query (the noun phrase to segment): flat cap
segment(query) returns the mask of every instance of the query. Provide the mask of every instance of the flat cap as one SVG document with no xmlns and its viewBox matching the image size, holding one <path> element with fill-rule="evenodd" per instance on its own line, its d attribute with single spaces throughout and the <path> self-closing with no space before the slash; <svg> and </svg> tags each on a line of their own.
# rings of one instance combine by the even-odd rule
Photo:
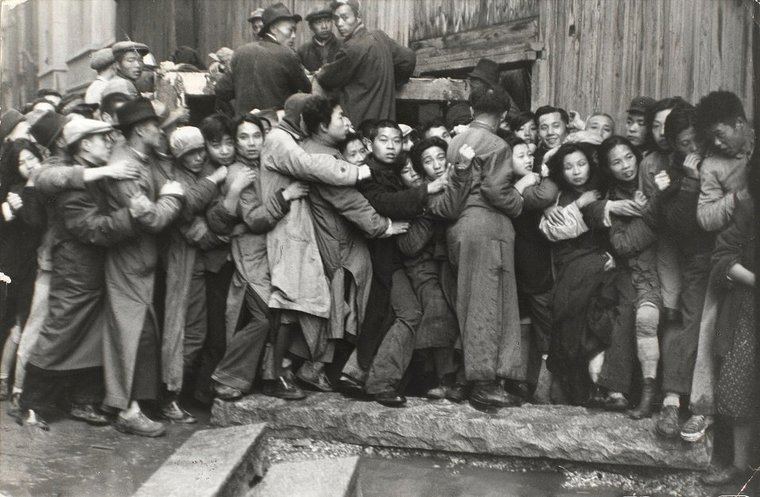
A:
<svg viewBox="0 0 760 497">
<path fill-rule="evenodd" d="M 251 12 L 251 13 L 247 21 L 252 23 L 252 22 L 257 19 L 262 19 L 264 11 L 264 8 L 258 8 Z"/>
<path fill-rule="evenodd" d="M 120 77 L 114 77 L 106 84 L 101 95 L 101 101 L 111 94 L 121 94 L 130 99 L 138 98 L 139 94 L 136 87 L 132 82 Z"/>
<path fill-rule="evenodd" d="M 146 44 L 130 41 L 121 41 L 116 43 L 112 47 L 112 53 L 114 58 L 118 57 L 124 53 L 132 51 L 138 53 L 141 57 L 149 53 L 149 48 Z"/>
<path fill-rule="evenodd" d="M 104 48 L 91 53 L 90 67 L 95 70 L 98 71 L 105 69 L 114 63 L 114 57 L 113 52 L 111 48 Z"/>
<path fill-rule="evenodd" d="M 15 109 L 10 109 L 1 115 L 0 116 L 0 141 L 4 140 L 13 130 L 17 125 L 25 120 L 25 117 L 22 113 Z"/>
<path fill-rule="evenodd" d="M 305 20 L 309 23 L 317 20 L 324 19 L 332 19 L 333 15 L 333 10 L 328 8 L 324 8 L 317 10 L 313 11 L 306 15 Z"/>
<path fill-rule="evenodd" d="M 634 112 L 643 114 L 647 114 L 651 108 L 655 105 L 656 102 L 653 98 L 644 96 L 638 96 L 632 99 L 628 112 Z"/>
<path fill-rule="evenodd" d="M 114 128 L 111 125 L 102 121 L 84 118 L 71 119 L 63 128 L 63 137 L 67 147 L 77 142 L 83 138 L 90 135 L 108 133 Z"/>
<path fill-rule="evenodd" d="M 191 151 L 201 149 L 205 147 L 204 139 L 199 128 L 191 126 L 184 126 L 176 129 L 170 136 L 170 145 L 171 151 L 175 158 L 180 158 Z"/>
</svg>

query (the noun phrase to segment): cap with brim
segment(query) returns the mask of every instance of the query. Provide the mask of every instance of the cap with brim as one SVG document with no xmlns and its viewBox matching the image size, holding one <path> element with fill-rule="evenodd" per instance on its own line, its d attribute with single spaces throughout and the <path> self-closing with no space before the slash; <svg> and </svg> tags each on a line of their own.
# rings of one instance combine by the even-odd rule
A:
<svg viewBox="0 0 760 497">
<path fill-rule="evenodd" d="M 252 22 L 257 19 L 262 19 L 263 14 L 264 10 L 263 8 L 258 8 L 251 12 L 251 13 L 247 21 L 252 23 Z"/>
<path fill-rule="evenodd" d="M 296 23 L 300 22 L 302 18 L 300 15 L 291 13 L 289 9 L 281 2 L 279 2 L 266 8 L 263 13 L 262 18 L 263 23 L 262 32 L 264 32 L 277 21 L 284 20 L 290 20 Z"/>
<path fill-rule="evenodd" d="M 91 53 L 90 67 L 95 70 L 98 71 L 105 69 L 114 63 L 114 58 L 113 53 L 111 48 L 104 48 Z"/>
<path fill-rule="evenodd" d="M 468 77 L 472 79 L 478 79 L 486 83 L 493 88 L 499 87 L 499 69 L 497 63 L 489 59 L 483 58 L 478 61 L 472 72 L 468 74 Z"/>
<path fill-rule="evenodd" d="M 329 9 L 319 9 L 308 14 L 304 19 L 309 23 L 319 20 L 324 19 L 332 19 L 333 15 L 333 10 Z"/>
<path fill-rule="evenodd" d="M 299 126 L 300 122 L 301 116 L 304 107 L 308 100 L 313 95 L 302 93 L 297 93 L 290 96 L 284 103 L 284 120 L 288 120 L 293 125 Z"/>
<path fill-rule="evenodd" d="M 644 96 L 638 96 L 632 99 L 630 106 L 628 110 L 629 113 L 638 113 L 646 115 L 656 102 L 653 98 Z"/>
<path fill-rule="evenodd" d="M 358 13 L 360 9 L 360 4 L 358 0 L 333 0 L 330 4 L 330 8 L 333 12 L 342 6 L 347 5 L 351 7 L 355 13 Z"/>
<path fill-rule="evenodd" d="M 118 123 L 118 127 L 123 130 L 133 125 L 149 120 L 159 121 L 153 106 L 149 100 L 141 97 L 127 102 L 116 111 Z"/>
<path fill-rule="evenodd" d="M 4 140 L 13 131 L 16 126 L 25 120 L 24 114 L 15 109 L 11 109 L 0 115 L 0 141 Z"/>
<path fill-rule="evenodd" d="M 142 56 L 147 55 L 150 51 L 148 46 L 144 44 L 130 41 L 123 41 L 115 43 L 111 48 L 113 56 L 115 59 L 127 52 L 135 52 Z"/>
<path fill-rule="evenodd" d="M 60 135 L 67 121 L 66 117 L 55 112 L 47 111 L 40 115 L 31 126 L 30 132 L 37 142 L 45 148 L 49 148 Z"/>
<path fill-rule="evenodd" d="M 113 128 L 111 125 L 102 121 L 84 118 L 70 120 L 63 128 L 63 137 L 67 146 L 70 146 L 87 136 L 98 134 L 102 134 L 110 132 Z"/>
<path fill-rule="evenodd" d="M 190 126 L 184 126 L 176 129 L 171 135 L 169 141 L 171 151 L 175 158 L 179 158 L 188 153 L 205 147 L 204 138 L 199 128 Z"/>
</svg>

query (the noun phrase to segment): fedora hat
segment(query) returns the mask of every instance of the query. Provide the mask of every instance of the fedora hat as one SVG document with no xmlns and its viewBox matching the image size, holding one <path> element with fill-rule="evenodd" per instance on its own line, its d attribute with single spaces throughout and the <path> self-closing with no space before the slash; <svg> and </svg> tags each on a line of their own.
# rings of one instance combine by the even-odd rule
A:
<svg viewBox="0 0 760 497">
<path fill-rule="evenodd" d="M 499 71 L 498 64 L 490 59 L 482 58 L 477 63 L 472 72 L 468 74 L 468 77 L 472 79 L 477 79 L 483 81 L 494 89 L 499 87 Z"/>
<path fill-rule="evenodd" d="M 158 123 L 159 119 L 150 100 L 141 97 L 134 100 L 128 101 L 117 110 L 118 127 L 122 130 L 138 123 L 152 119 Z"/>
<path fill-rule="evenodd" d="M 266 32 L 270 26 L 277 21 L 286 19 L 291 20 L 296 23 L 300 22 L 302 19 L 301 15 L 291 13 L 289 10 L 281 1 L 266 8 L 263 13 L 262 18 L 263 23 L 262 32 Z"/>
</svg>

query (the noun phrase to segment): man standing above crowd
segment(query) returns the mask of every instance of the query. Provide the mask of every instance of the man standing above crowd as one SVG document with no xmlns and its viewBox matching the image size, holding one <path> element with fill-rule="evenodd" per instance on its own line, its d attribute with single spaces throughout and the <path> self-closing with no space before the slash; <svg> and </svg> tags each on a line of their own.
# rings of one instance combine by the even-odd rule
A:
<svg viewBox="0 0 760 497">
<path fill-rule="evenodd" d="M 129 80 L 134 83 L 139 79 L 142 73 L 143 65 L 143 56 L 149 53 L 149 49 L 147 45 L 130 41 L 123 41 L 113 44 L 112 51 L 113 57 L 116 62 L 116 76 Z"/>
<path fill-rule="evenodd" d="M 89 86 L 86 91 L 84 99 L 86 104 L 100 104 L 102 93 L 110 79 L 114 77 L 115 73 L 115 62 L 112 50 L 111 48 L 104 48 L 93 53 L 90 62 L 90 67 L 99 73 L 96 78 Z"/>
<path fill-rule="evenodd" d="M 334 61 L 323 66 L 316 75 L 316 79 L 325 90 L 338 92 L 341 105 L 346 111 L 352 123 L 357 126 L 367 119 L 395 119 L 395 109 L 396 87 L 407 82 L 413 73 L 416 63 L 416 54 L 410 49 L 399 45 L 383 32 L 378 30 L 370 31 L 364 26 L 359 10 L 359 0 L 342 0 L 331 3 L 336 26 L 340 34 L 344 39 L 343 46 L 336 55 Z"/>
<path fill-rule="evenodd" d="M 298 55 L 304 67 L 310 72 L 316 72 L 325 64 L 333 61 L 338 51 L 341 47 L 342 43 L 335 35 L 332 30 L 333 25 L 332 16 L 332 11 L 329 9 L 322 9 L 310 13 L 306 16 L 306 20 L 311 30 L 314 34 L 313 38 L 301 46 L 298 50 Z"/>
<path fill-rule="evenodd" d="M 301 16 L 292 14 L 286 6 L 279 2 L 265 9 L 262 16 L 263 26 L 260 34 L 261 39 L 245 45 L 234 51 L 229 70 L 216 85 L 216 96 L 222 100 L 235 100 L 235 111 L 239 114 L 245 114 L 255 109 L 282 109 L 285 101 L 290 95 L 300 92 L 311 93 L 311 85 L 294 50 L 296 24 L 301 21 Z"/>
</svg>

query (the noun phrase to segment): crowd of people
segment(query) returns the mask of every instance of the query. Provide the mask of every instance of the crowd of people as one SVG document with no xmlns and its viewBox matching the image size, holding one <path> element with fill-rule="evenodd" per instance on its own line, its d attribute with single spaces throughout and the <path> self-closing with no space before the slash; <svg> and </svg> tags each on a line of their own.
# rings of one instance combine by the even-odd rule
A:
<svg viewBox="0 0 760 497">
<path fill-rule="evenodd" d="M 697 443 L 717 416 L 733 430 L 734 462 L 705 476 L 711 484 L 742 477 L 749 467 L 760 375 L 754 309 L 754 222 L 750 182 L 755 135 L 737 95 L 715 90 L 692 104 L 679 97 L 632 99 L 623 124 L 610 117 L 619 109 L 591 109 L 589 117 L 551 105 L 519 110 L 499 80 L 499 65 L 483 58 L 469 76 L 469 100 L 449 107 L 441 119 L 410 125 L 395 121 L 396 89 L 414 73 L 415 54 L 380 31 L 367 30 L 355 0 L 344 0 L 305 17 L 315 37 L 296 51 L 295 34 L 300 17 L 278 3 L 250 14 L 255 42 L 215 53 L 210 71 L 216 91 L 216 111 L 190 124 L 188 113 L 172 112 L 151 97 L 149 47 L 133 41 L 115 43 L 91 56 L 98 77 L 82 96 L 44 90 L 22 110 L 9 109 L 0 116 L 0 268 L 10 279 L 2 309 L 0 387 L 19 423 L 47 430 L 50 408 L 57 403 L 76 419 L 151 438 L 165 433 L 164 421 L 192 424 L 196 419 L 181 406 L 187 392 L 204 402 L 231 401 L 253 392 L 298 402 L 308 391 L 333 391 L 402 408 L 409 392 L 437 401 L 465 402 L 485 411 L 533 402 L 579 405 L 624 413 L 634 419 L 653 417 L 658 435 Z M 175 52 L 174 63 L 203 70 L 195 51 L 184 47 Z"/>
</svg>

